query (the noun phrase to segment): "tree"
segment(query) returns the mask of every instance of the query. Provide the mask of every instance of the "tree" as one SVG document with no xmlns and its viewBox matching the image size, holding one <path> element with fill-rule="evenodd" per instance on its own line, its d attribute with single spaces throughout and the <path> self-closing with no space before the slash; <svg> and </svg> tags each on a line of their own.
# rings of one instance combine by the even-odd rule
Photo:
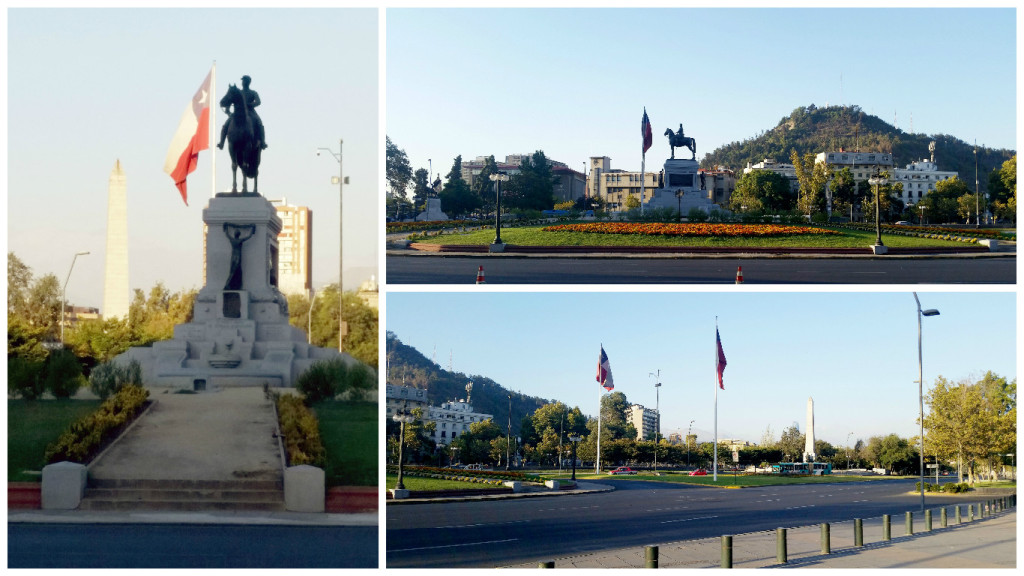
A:
<svg viewBox="0 0 1024 576">
<path fill-rule="evenodd" d="M 788 459 L 787 461 L 797 461 L 801 460 L 804 449 L 805 441 L 805 435 L 800 432 L 798 425 L 795 423 L 783 431 L 780 439 L 776 444 L 776 448 L 781 451 L 784 457 Z"/>
<path fill-rule="evenodd" d="M 390 189 L 390 195 L 404 200 L 407 196 L 407 188 L 413 176 L 412 170 L 407 156 L 404 150 L 397 147 L 390 139 L 390 137 L 386 137 L 386 176 Z"/>
<path fill-rule="evenodd" d="M 504 437 L 502 430 L 491 420 L 487 420 L 470 424 L 469 430 L 460 434 L 450 443 L 449 447 L 457 447 L 460 460 L 467 463 L 483 463 L 491 461 L 491 441 L 499 437 Z"/>
<path fill-rule="evenodd" d="M 832 212 L 843 214 L 849 212 L 856 198 L 856 186 L 853 175 L 849 167 L 843 167 L 842 169 L 834 173 L 829 185 L 832 197 Z"/>
<path fill-rule="evenodd" d="M 8 271 L 7 289 L 8 291 L 8 315 L 20 315 L 25 313 L 29 289 L 32 282 L 32 274 L 31 269 L 20 260 L 13 252 L 9 252 L 7 265 Z"/>
<path fill-rule="evenodd" d="M 507 205 L 510 209 L 531 210 L 543 210 L 550 209 L 554 203 L 554 185 L 556 180 L 552 173 L 551 165 L 543 151 L 538 150 L 532 156 L 523 158 L 520 168 L 520 173 L 512 176 L 502 194 L 507 200 Z"/>
<path fill-rule="evenodd" d="M 737 212 L 768 212 L 773 213 L 780 210 L 792 209 L 793 203 L 788 179 L 777 173 L 769 170 L 754 170 L 742 176 L 737 182 L 735 189 L 730 197 L 729 208 Z"/>
<path fill-rule="evenodd" d="M 625 203 L 625 207 L 627 210 L 631 210 L 640 208 L 641 203 L 637 196 L 631 194 L 627 198 Z"/>
<path fill-rule="evenodd" d="M 890 434 L 878 441 L 877 454 L 878 463 L 884 468 L 895 474 L 904 474 L 916 468 L 914 464 L 919 464 L 918 451 L 910 445 L 909 441 L 894 434 Z"/>
<path fill-rule="evenodd" d="M 983 213 L 987 208 L 987 199 L 974 194 L 966 194 L 957 198 L 957 212 L 960 217 L 965 219 L 965 222 L 968 224 L 974 219 L 979 210 Z"/>
<path fill-rule="evenodd" d="M 414 194 L 413 199 L 414 203 L 414 207 L 420 207 L 424 205 L 427 198 L 433 197 L 433 192 L 428 182 L 429 175 L 426 169 L 420 168 L 415 171 L 413 178 Z"/>
<path fill-rule="evenodd" d="M 958 204 L 957 199 L 965 195 L 970 195 L 971 191 L 965 182 L 956 177 L 936 182 L 935 189 L 931 191 L 922 198 L 918 205 L 925 207 L 925 217 L 933 223 L 953 222 L 957 220 L 958 210 Z"/>
<path fill-rule="evenodd" d="M 451 171 L 447 174 L 447 181 L 439 195 L 442 203 L 442 210 L 452 216 L 460 216 L 479 208 L 482 204 L 481 198 L 473 193 L 461 175 L 461 154 L 455 158 Z"/>
<path fill-rule="evenodd" d="M 57 340 L 60 330 L 60 323 L 62 312 L 61 293 L 60 284 L 55 274 L 47 274 L 33 282 L 28 293 L 24 318 L 29 324 L 44 329 L 49 338 Z"/>
<path fill-rule="evenodd" d="M 524 419 L 524 428 L 520 431 L 524 443 L 528 443 L 537 459 L 545 461 L 557 462 L 558 449 L 561 444 L 563 449 L 569 445 L 568 436 L 573 433 L 583 435 L 587 434 L 587 420 L 578 407 L 571 409 L 559 401 L 541 406 L 530 416 Z"/>
<path fill-rule="evenodd" d="M 880 199 L 880 222 L 893 220 L 893 216 L 901 214 L 904 209 L 904 204 L 901 198 L 903 187 L 902 182 L 891 182 L 877 187 L 877 194 Z M 865 195 L 861 203 L 864 219 L 874 222 L 876 190 L 874 186 L 869 186 L 870 194 Z M 883 172 L 881 176 L 887 178 L 889 173 Z"/>
<path fill-rule="evenodd" d="M 494 208 L 496 199 L 494 182 L 490 181 L 490 176 L 498 171 L 497 165 L 494 156 L 491 155 L 485 158 L 483 167 L 474 180 L 471 188 L 474 195 L 479 198 L 479 207 L 486 211 L 490 211 Z"/>
<path fill-rule="evenodd" d="M 825 186 L 830 175 L 828 166 L 823 162 L 816 162 L 815 155 L 812 151 L 800 156 L 794 148 L 791 152 L 791 161 L 795 168 L 799 184 L 797 207 L 802 213 L 811 214 L 823 211 L 825 200 L 824 196 Z"/>
<path fill-rule="evenodd" d="M 344 340 L 344 351 L 374 369 L 378 369 L 378 344 L 379 310 L 367 305 L 355 292 L 349 291 L 343 294 L 342 298 L 345 308 L 345 318 L 347 326 L 347 333 Z M 316 346 L 337 349 L 339 324 L 338 307 L 339 298 L 337 284 L 331 284 L 322 288 L 315 296 L 315 304 L 313 311 L 311 343 Z M 290 324 L 305 332 L 309 327 L 310 299 L 303 295 L 288 296 Z"/>
</svg>

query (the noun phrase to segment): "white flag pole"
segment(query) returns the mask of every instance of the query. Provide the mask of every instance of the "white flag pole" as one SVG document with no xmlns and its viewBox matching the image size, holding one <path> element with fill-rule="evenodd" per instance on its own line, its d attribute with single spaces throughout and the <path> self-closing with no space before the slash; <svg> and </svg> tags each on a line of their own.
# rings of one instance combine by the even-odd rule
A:
<svg viewBox="0 0 1024 576">
<path fill-rule="evenodd" d="M 645 150 L 642 154 L 641 186 L 640 202 L 641 204 L 641 216 L 645 215 L 644 214 L 644 208 L 643 204 L 644 200 L 645 182 Z"/>
<path fill-rule="evenodd" d="M 718 381 L 719 365 L 718 336 L 717 315 L 716 322 L 715 359 L 715 380 L 714 385 L 715 391 L 714 414 L 714 421 L 715 437 L 713 449 L 714 458 L 713 461 L 713 481 L 717 483 L 717 463 L 718 441 L 717 418 L 718 396 L 718 390 L 719 386 Z"/>
<path fill-rule="evenodd" d="M 215 146 L 217 141 L 215 137 L 216 131 L 216 109 L 218 106 L 216 99 L 216 62 L 214 59 L 211 76 L 210 97 L 209 132 L 209 147 L 211 158 L 211 198 L 214 198 L 216 194 L 216 161 Z"/>
<path fill-rule="evenodd" d="M 600 460 L 601 452 L 600 448 L 601 430 L 601 404 L 602 394 L 601 387 L 599 387 L 599 404 L 598 409 L 599 417 L 597 444 L 596 469 L 596 473 L 600 474 Z"/>
</svg>

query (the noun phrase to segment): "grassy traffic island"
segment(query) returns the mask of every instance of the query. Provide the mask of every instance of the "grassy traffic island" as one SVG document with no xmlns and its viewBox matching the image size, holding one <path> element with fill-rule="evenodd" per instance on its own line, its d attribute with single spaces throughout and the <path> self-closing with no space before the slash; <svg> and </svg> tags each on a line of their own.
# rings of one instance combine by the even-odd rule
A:
<svg viewBox="0 0 1024 576">
<path fill-rule="evenodd" d="M 832 226 L 774 224 L 600 222 L 570 222 L 558 224 L 535 224 L 507 227 L 503 225 L 501 231 L 502 241 L 510 247 L 541 248 L 582 251 L 603 249 L 645 251 L 775 251 L 868 252 L 876 237 L 874 229 Z M 971 230 L 946 229 L 926 232 L 885 225 L 881 241 L 893 251 L 952 251 L 983 252 L 989 249 L 978 242 L 990 237 Z M 495 238 L 493 226 L 469 228 L 462 227 L 417 232 L 409 236 L 410 248 L 427 251 L 485 251 Z"/>
</svg>

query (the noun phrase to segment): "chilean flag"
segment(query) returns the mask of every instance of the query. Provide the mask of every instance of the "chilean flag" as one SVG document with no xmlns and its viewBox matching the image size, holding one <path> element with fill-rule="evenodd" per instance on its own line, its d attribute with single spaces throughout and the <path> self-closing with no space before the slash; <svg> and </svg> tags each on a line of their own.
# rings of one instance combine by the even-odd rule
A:
<svg viewBox="0 0 1024 576">
<path fill-rule="evenodd" d="M 727 362 L 721 342 L 719 333 L 716 327 L 717 356 L 716 361 L 716 368 L 719 387 L 724 390 L 723 377 Z"/>
<path fill-rule="evenodd" d="M 614 388 L 612 375 L 609 360 L 604 350 L 602 344 L 600 353 L 599 362 L 597 369 L 597 374 L 596 379 L 609 393 Z"/>
<path fill-rule="evenodd" d="M 209 149 L 209 123 L 212 68 L 201 86 L 185 109 L 171 143 L 165 160 L 164 171 L 171 176 L 187 206 L 187 176 L 196 170 L 199 151 Z"/>
<path fill-rule="evenodd" d="M 641 129 L 643 141 L 642 151 L 644 155 L 648 149 L 652 146 L 653 138 L 650 122 L 645 107 L 642 120 Z"/>
</svg>

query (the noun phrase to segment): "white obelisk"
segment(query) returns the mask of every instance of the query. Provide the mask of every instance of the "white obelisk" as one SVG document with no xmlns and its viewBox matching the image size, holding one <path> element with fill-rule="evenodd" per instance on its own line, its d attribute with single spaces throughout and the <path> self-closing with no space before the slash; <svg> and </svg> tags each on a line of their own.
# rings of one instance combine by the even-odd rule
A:
<svg viewBox="0 0 1024 576">
<path fill-rule="evenodd" d="M 126 179 L 118 160 L 109 177 L 108 192 L 108 210 L 103 309 L 102 313 L 104 318 L 127 318 L 129 313 L 130 299 L 128 260 L 127 210 L 126 191 Z"/>
<path fill-rule="evenodd" d="M 813 398 L 809 396 L 807 406 L 807 430 L 805 438 L 804 458 L 803 459 L 804 462 L 814 462 L 816 457 L 814 450 L 815 445 L 814 424 Z"/>
</svg>

